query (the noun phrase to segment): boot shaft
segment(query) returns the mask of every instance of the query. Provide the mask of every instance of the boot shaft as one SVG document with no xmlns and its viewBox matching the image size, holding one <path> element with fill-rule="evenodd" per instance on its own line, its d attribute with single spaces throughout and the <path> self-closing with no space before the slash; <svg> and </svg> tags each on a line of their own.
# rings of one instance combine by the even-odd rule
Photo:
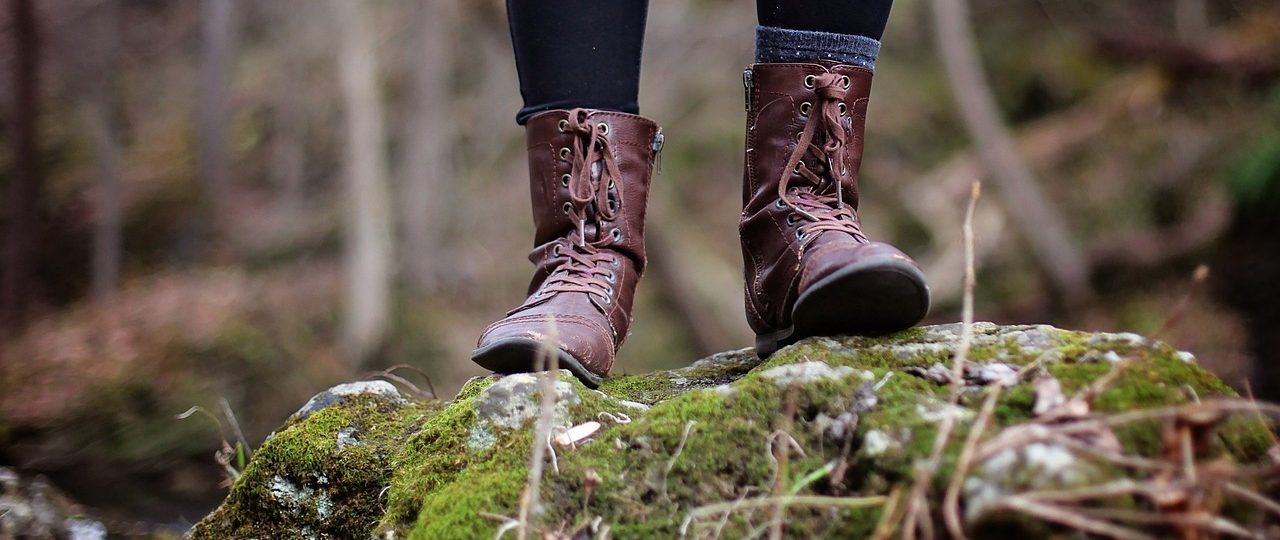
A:
<svg viewBox="0 0 1280 540">
<path fill-rule="evenodd" d="M 617 112 L 576 109 L 548 111 L 530 118 L 526 127 L 530 185 L 535 229 L 535 249 L 530 259 L 537 265 L 543 257 L 541 247 L 569 236 L 580 229 L 587 243 L 607 235 L 613 236 L 613 248 L 631 259 L 638 271 L 642 271 L 645 265 L 644 224 L 653 163 L 662 143 L 661 131 L 655 123 L 637 115 Z M 620 178 L 611 178 L 602 198 L 594 191 L 600 177 L 609 176 L 604 153 L 609 154 Z M 593 178 L 589 193 L 583 185 L 574 184 L 576 176 L 585 173 Z M 591 202 L 574 201 L 570 191 L 574 186 L 579 188 L 579 195 L 590 194 Z M 587 162 L 589 152 L 595 158 Z"/>
<path fill-rule="evenodd" d="M 778 183 L 791 155 L 799 144 L 799 138 L 811 114 L 817 114 L 825 101 L 835 101 L 839 112 L 837 117 L 849 135 L 842 153 L 844 163 L 830 163 L 837 173 L 842 169 L 848 173 L 841 183 L 846 200 L 856 210 L 858 202 L 858 175 L 864 144 L 865 120 L 873 73 L 865 68 L 824 61 L 815 61 L 810 63 L 756 64 L 747 67 L 743 76 L 747 108 L 746 145 L 743 191 L 744 213 L 756 213 L 762 205 L 774 203 Z M 820 79 L 825 74 L 835 74 L 840 96 L 836 99 L 824 94 Z M 813 143 L 820 146 L 825 142 L 821 133 L 815 133 Z"/>
</svg>

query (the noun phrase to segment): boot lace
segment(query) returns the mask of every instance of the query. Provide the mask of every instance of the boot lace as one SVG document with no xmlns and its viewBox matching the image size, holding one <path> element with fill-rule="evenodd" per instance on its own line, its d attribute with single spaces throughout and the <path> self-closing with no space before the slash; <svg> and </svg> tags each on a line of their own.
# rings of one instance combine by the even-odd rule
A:
<svg viewBox="0 0 1280 540">
<path fill-rule="evenodd" d="M 567 260 L 553 271 L 534 298 L 544 299 L 561 292 L 577 292 L 589 294 L 601 309 L 612 302 L 620 259 L 617 254 L 601 249 L 622 240 L 621 230 L 615 227 L 607 233 L 603 232 L 604 223 L 613 220 L 622 207 L 621 192 L 615 189 L 615 182 L 622 179 L 608 137 L 609 125 L 603 122 L 592 124 L 588 119 L 588 111 L 575 109 L 559 124 L 560 130 L 575 135 L 570 152 L 573 158 L 571 173 L 561 180 L 568 187 L 569 199 L 562 209 L 575 225 L 575 230 L 565 239 L 553 246 L 553 255 L 563 256 Z"/>
<path fill-rule="evenodd" d="M 790 156 L 778 182 L 778 207 L 790 207 L 794 214 L 788 216 L 788 225 L 794 225 L 795 215 L 807 221 L 796 230 L 797 239 L 806 240 L 815 237 L 822 231 L 838 231 L 847 233 L 862 241 L 866 239 L 859 227 L 855 210 L 843 200 L 844 183 L 854 181 L 847 168 L 848 144 L 852 123 L 844 99 L 850 87 L 849 77 L 833 73 L 806 76 L 805 86 L 813 88 L 818 98 L 817 104 L 805 102 L 800 105 L 801 113 L 808 116 L 796 147 Z M 792 186 L 792 181 L 798 179 L 805 181 L 808 185 Z M 804 160 L 811 156 L 818 158 L 812 165 Z"/>
</svg>

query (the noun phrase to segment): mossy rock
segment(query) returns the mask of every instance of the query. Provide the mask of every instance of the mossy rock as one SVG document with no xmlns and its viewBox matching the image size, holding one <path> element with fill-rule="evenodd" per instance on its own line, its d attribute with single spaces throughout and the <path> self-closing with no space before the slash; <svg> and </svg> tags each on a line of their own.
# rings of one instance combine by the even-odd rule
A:
<svg viewBox="0 0 1280 540">
<path fill-rule="evenodd" d="M 708 505 L 765 496 L 775 489 L 774 431 L 784 427 L 804 453 L 792 450 L 779 485 L 788 492 L 827 497 L 875 497 L 910 488 L 916 465 L 929 454 L 941 417 L 953 413 L 960 421 L 931 491 L 937 509 L 970 422 L 986 395 L 980 386 L 967 387 L 957 409 L 947 406 L 948 387 L 907 372 L 950 361 L 959 340 L 959 324 L 915 329 L 887 337 L 814 338 L 785 348 L 762 364 L 749 349 L 718 354 L 682 369 L 608 378 L 597 392 L 564 374 L 558 382 L 552 418 L 559 429 L 594 421 L 603 427 L 575 447 L 557 447 L 548 460 L 531 522 L 543 533 L 605 529 L 615 538 L 744 537 L 769 522 L 772 506 L 690 516 L 692 510 Z M 403 400 L 383 382 L 378 392 L 340 392 L 292 417 L 256 453 L 224 503 L 192 530 L 193 538 L 490 538 L 520 513 L 539 401 L 539 378 L 522 374 L 473 378 L 451 402 Z M 1163 406 L 1236 394 L 1226 385 L 1170 346 L 1135 335 L 1073 332 L 1046 326 L 1001 326 L 978 322 L 970 358 L 978 366 L 1013 370 L 1034 362 L 1040 378 L 1053 376 L 1067 397 L 1087 388 L 1123 362 L 1125 367 L 1092 401 L 1093 414 Z M 968 526 L 1015 533 L 1051 533 L 1052 525 L 983 514 L 992 499 L 1020 490 L 1115 480 L 1123 471 L 1049 444 L 976 464 L 963 489 Z M 880 524 L 883 505 L 791 505 L 785 510 L 787 537 L 866 537 Z M 1243 463 L 1265 459 L 1270 433 L 1255 417 L 1229 421 L 1214 434 L 1215 459 Z M 988 434 L 1035 419 L 1035 393 L 1027 377 L 1003 390 Z M 1115 440 L 1129 454 L 1158 458 L 1162 450 L 1160 422 L 1138 422 L 1115 428 Z M 833 468 L 844 454 L 847 467 Z"/>
</svg>

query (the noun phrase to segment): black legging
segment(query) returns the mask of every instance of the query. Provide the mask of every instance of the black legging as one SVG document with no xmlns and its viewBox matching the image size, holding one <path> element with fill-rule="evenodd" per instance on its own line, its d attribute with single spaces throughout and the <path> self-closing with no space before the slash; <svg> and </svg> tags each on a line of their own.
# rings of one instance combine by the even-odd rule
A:
<svg viewBox="0 0 1280 540">
<path fill-rule="evenodd" d="M 582 107 L 637 113 L 640 63 L 648 0 L 507 0 L 508 18 L 524 105 L 517 115 L 517 122 L 523 124 L 530 116 L 546 110 Z M 881 39 L 893 0 L 757 0 L 757 14 L 760 25 L 797 30 L 808 30 L 857 35 Z"/>
</svg>

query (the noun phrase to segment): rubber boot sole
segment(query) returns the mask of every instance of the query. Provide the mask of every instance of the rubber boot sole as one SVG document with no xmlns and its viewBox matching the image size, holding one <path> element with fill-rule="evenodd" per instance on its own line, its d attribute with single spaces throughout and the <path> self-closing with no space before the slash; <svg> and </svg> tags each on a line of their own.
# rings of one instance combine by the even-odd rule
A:
<svg viewBox="0 0 1280 540">
<path fill-rule="evenodd" d="M 882 256 L 865 260 L 841 269 L 815 283 L 798 298 L 792 312 L 792 326 L 778 331 L 756 336 L 756 350 L 760 358 L 766 358 L 781 348 L 811 336 L 836 335 L 883 335 L 910 328 L 922 320 L 929 309 L 929 293 L 923 273 L 912 264 L 892 256 Z"/>
<path fill-rule="evenodd" d="M 537 371 L 542 362 L 540 355 L 544 354 L 545 344 L 535 339 L 523 338 L 507 338 L 476 349 L 471 353 L 471 360 L 477 364 L 496 373 L 508 374 Z M 597 388 L 604 378 L 590 371 L 578 360 L 564 350 L 557 350 L 559 368 L 568 370 L 589 388 Z"/>
</svg>

